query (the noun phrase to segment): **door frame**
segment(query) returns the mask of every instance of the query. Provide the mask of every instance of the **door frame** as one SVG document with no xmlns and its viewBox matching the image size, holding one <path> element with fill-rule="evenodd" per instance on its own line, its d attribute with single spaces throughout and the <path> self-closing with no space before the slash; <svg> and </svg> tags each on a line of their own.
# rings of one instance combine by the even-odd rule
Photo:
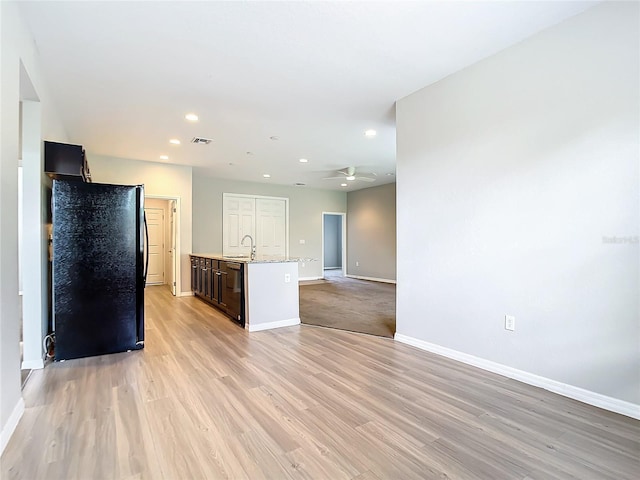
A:
<svg viewBox="0 0 640 480">
<path fill-rule="evenodd" d="M 178 257 L 177 252 L 178 252 L 176 240 L 177 240 L 177 226 L 178 204 L 175 199 L 171 199 L 167 201 L 170 212 L 169 211 L 171 222 L 171 247 L 173 251 L 173 260 L 171 275 L 171 290 L 173 295 L 176 296 L 177 289 L 176 282 L 176 263 L 177 263 L 179 267 L 179 262 L 175 261 Z"/>
<path fill-rule="evenodd" d="M 174 238 L 172 239 L 175 246 L 174 258 L 173 258 L 171 275 L 172 279 L 171 291 L 173 296 L 177 296 L 177 292 L 182 292 L 181 285 L 181 237 L 180 233 L 181 205 L 181 198 L 178 196 L 156 195 L 145 194 L 145 198 L 154 199 L 167 200 L 170 209 L 170 201 L 172 200 L 176 202 L 176 210 L 174 220 L 174 227 L 172 234 Z"/>
<path fill-rule="evenodd" d="M 22 224 L 21 235 L 18 241 L 18 274 L 22 281 L 22 290 L 20 300 L 22 304 L 22 350 L 21 369 L 40 369 L 44 367 L 44 357 L 43 341 L 49 332 L 49 273 L 48 234 L 50 221 L 47 217 L 47 197 L 45 193 L 45 185 L 51 185 L 50 180 L 42 174 L 44 163 L 41 122 L 41 103 L 36 99 L 30 100 L 20 87 L 21 128 L 20 163 L 22 167 L 22 184 L 20 196 Z M 21 65 L 21 80 L 33 88 L 29 78 Z"/>
<path fill-rule="evenodd" d="M 341 271 L 344 278 L 346 275 L 346 212 L 322 212 L 321 233 L 321 243 L 322 247 L 321 252 L 321 263 L 322 277 L 324 277 L 324 270 L 325 266 L 324 255 L 325 248 L 324 233 L 324 229 L 325 217 L 329 215 L 336 216 L 340 216 L 342 220 L 341 250 L 342 258 L 341 262 L 342 264 Z"/>
</svg>

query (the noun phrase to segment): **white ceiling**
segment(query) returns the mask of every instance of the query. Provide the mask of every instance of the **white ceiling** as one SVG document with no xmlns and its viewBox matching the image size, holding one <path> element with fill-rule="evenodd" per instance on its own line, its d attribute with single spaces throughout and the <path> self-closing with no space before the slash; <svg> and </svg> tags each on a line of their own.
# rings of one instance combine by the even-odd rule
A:
<svg viewBox="0 0 640 480">
<path fill-rule="evenodd" d="M 205 174 L 223 178 L 282 184 L 306 183 L 308 187 L 353 190 L 395 181 L 395 144 L 394 101 L 590 7 L 596 2 L 511 1 L 489 2 L 182 2 L 22 2 L 20 6 L 41 54 L 44 75 L 72 143 L 83 144 L 89 153 L 156 162 L 163 153 L 170 157 L 169 163 L 194 166 L 194 175 Z M 322 180 L 349 166 L 377 174 L 375 183 L 350 182 L 347 188 L 340 187 L 340 180 Z M 195 135 L 214 139 L 210 145 L 195 145 L 188 142 Z M 185 122 L 184 115 L 192 111 L 200 116 L 198 123 Z M 378 135 L 370 140 L 363 135 L 366 129 L 375 129 Z M 182 140 L 181 146 L 169 145 L 170 137 Z"/>
</svg>

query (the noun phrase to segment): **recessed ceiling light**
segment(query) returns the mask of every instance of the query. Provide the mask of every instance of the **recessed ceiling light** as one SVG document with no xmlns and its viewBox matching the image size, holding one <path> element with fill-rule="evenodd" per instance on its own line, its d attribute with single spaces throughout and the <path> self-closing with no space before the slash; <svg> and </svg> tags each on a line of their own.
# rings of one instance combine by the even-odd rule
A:
<svg viewBox="0 0 640 480">
<path fill-rule="evenodd" d="M 300 158 L 299 161 L 301 163 L 308 163 L 308 159 L 304 158 Z"/>
<path fill-rule="evenodd" d="M 197 115 L 193 113 L 189 113 L 185 115 L 185 119 L 189 121 L 194 122 L 198 121 L 199 119 L 198 115 Z"/>
<path fill-rule="evenodd" d="M 169 142 L 170 143 L 174 145 L 180 145 L 180 143 L 181 143 L 179 139 L 177 139 L 173 138 L 175 139 L 170 139 Z"/>
<path fill-rule="evenodd" d="M 365 131 L 365 136 L 371 138 L 376 136 L 377 134 L 377 132 L 375 130 L 371 129 Z"/>
<path fill-rule="evenodd" d="M 166 155 L 160 155 L 159 159 L 160 158 L 162 160 L 169 160 L 169 157 Z"/>
<path fill-rule="evenodd" d="M 272 176 L 269 174 L 263 174 L 263 177 L 265 178 L 269 178 Z"/>
<path fill-rule="evenodd" d="M 347 176 L 346 179 L 348 181 L 353 181 L 355 180 L 355 176 L 354 176 L 350 175 L 352 176 Z"/>
<path fill-rule="evenodd" d="M 342 187 L 346 187 L 349 185 L 346 183 L 342 183 L 341 185 Z"/>
</svg>

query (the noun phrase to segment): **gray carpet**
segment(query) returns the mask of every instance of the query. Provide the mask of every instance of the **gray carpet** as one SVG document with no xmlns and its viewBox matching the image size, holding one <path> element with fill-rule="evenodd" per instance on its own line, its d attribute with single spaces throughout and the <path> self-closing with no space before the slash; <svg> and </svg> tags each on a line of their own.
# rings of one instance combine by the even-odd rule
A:
<svg viewBox="0 0 640 480">
<path fill-rule="evenodd" d="M 396 325 L 395 318 L 395 298 L 396 286 L 392 284 L 354 279 L 335 276 L 327 276 L 325 282 L 318 284 L 300 284 L 300 317 L 302 323 L 346 330 L 386 337 L 393 337 Z"/>
</svg>

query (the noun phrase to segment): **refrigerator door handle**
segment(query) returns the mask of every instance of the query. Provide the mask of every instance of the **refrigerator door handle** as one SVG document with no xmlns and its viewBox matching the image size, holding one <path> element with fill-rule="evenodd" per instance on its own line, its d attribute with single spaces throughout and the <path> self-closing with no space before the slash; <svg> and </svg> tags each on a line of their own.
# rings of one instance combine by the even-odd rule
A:
<svg viewBox="0 0 640 480">
<path fill-rule="evenodd" d="M 146 212 L 143 213 L 143 217 L 145 232 L 145 247 L 146 245 L 145 252 L 146 252 L 145 259 L 145 265 L 143 279 L 144 277 L 143 283 L 144 287 L 146 287 L 149 259 L 149 242 L 148 229 L 146 217 Z"/>
</svg>

